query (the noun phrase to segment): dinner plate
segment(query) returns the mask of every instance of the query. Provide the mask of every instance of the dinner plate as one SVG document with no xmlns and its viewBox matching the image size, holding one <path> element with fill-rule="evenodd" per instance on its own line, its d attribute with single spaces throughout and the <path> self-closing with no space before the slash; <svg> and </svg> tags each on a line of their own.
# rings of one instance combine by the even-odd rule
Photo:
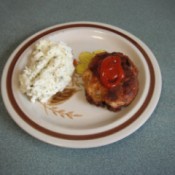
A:
<svg viewBox="0 0 175 175">
<path fill-rule="evenodd" d="M 151 51 L 143 42 L 133 35 L 126 31 L 117 27 L 102 23 L 88 22 L 73 22 L 53 26 L 40 31 L 27 39 L 19 45 L 9 58 L 4 68 L 1 82 L 2 96 L 6 107 L 13 120 L 25 131 L 36 138 L 45 142 L 59 146 L 74 148 L 86 148 L 102 146 L 121 140 L 134 132 L 146 122 L 154 110 L 158 102 L 161 91 L 161 74 L 157 60 Z M 92 52 L 99 49 L 105 50 L 108 52 L 121 52 L 130 57 L 130 58 L 138 68 L 139 74 L 139 91 L 133 102 L 128 106 L 117 112 L 112 112 L 106 109 L 89 104 L 86 100 L 82 83 L 81 78 L 78 74 L 73 74 L 73 80 L 69 86 L 74 90 L 71 97 L 68 95 L 69 98 L 64 99 L 58 103 L 53 104 L 31 103 L 27 97 L 23 94 L 21 92 L 19 88 L 18 76 L 27 63 L 29 57 L 35 43 L 43 39 L 51 40 L 55 42 L 62 41 L 66 43 L 73 49 L 74 58 L 77 58 L 80 53 L 84 51 Z M 68 91 L 64 93 L 70 94 Z"/>
</svg>

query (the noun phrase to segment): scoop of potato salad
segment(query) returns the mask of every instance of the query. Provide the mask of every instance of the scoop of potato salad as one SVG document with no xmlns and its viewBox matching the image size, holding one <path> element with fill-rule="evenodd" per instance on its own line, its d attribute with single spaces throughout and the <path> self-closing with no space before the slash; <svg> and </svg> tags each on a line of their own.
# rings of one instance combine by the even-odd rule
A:
<svg viewBox="0 0 175 175">
<path fill-rule="evenodd" d="M 23 93 L 27 95 L 32 102 L 34 102 L 37 100 L 41 102 L 45 102 L 52 96 L 56 93 L 59 92 L 63 91 L 64 89 L 68 84 L 71 80 L 72 75 L 74 71 L 72 49 L 65 44 L 65 43 L 61 41 L 59 42 L 55 42 L 48 40 L 41 40 L 36 43 L 32 52 L 29 58 L 29 62 L 23 70 L 19 76 L 20 89 Z"/>
</svg>

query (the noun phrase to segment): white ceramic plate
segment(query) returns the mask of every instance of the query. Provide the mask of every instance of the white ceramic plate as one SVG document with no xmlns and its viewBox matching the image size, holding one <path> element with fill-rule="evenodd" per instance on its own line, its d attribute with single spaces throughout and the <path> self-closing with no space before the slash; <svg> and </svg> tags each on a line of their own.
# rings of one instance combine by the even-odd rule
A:
<svg viewBox="0 0 175 175">
<path fill-rule="evenodd" d="M 20 44 L 10 57 L 5 66 L 2 77 L 2 96 L 7 109 L 13 119 L 20 127 L 33 136 L 45 142 L 59 146 L 75 148 L 85 148 L 101 146 L 115 142 L 126 137 L 135 131 L 147 121 L 158 103 L 161 91 L 161 75 L 159 67 L 155 57 L 148 47 L 140 40 L 131 34 L 119 28 L 109 25 L 100 23 L 88 22 L 74 22 L 53 26 L 43 30 L 33 35 Z M 122 52 L 133 60 L 139 71 L 139 86 L 140 84 L 138 95 L 130 105 L 119 112 L 115 113 L 102 108 L 91 105 L 86 101 L 83 89 L 74 94 L 70 99 L 61 104 L 54 106 L 54 108 L 37 103 L 33 104 L 20 92 L 18 82 L 18 76 L 20 72 L 24 67 L 34 44 L 39 40 L 44 38 L 55 41 L 65 41 L 73 50 L 75 58 L 83 51 L 93 51 L 99 49 L 103 49 L 109 52 Z"/>
</svg>

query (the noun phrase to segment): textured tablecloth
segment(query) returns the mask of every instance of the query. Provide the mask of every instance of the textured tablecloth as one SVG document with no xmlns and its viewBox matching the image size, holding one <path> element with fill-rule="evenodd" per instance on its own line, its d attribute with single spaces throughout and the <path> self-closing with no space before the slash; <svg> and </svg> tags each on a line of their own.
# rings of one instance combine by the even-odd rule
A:
<svg viewBox="0 0 175 175">
<path fill-rule="evenodd" d="M 155 55 L 160 66 L 163 82 L 161 97 L 157 107 L 151 117 L 138 131 L 126 138 L 118 142 L 103 147 L 88 149 L 70 149 L 53 146 L 42 142 L 34 138 L 26 133 L 16 125 L 7 112 L 7 111 L 0 96 L 0 175 L 25 175 L 29 174 L 44 175 L 52 174 L 67 175 L 110 175 L 114 174 L 131 175 L 171 175 L 175 174 L 175 1 L 173 0 L 82 0 L 25 0 L 0 0 L 0 68 L 1 74 L 6 61 L 14 49 L 25 39 L 36 32 L 44 28 L 57 24 L 73 21 L 94 21 L 101 22 L 117 26 L 130 32 L 135 35 L 148 45 Z"/>
</svg>

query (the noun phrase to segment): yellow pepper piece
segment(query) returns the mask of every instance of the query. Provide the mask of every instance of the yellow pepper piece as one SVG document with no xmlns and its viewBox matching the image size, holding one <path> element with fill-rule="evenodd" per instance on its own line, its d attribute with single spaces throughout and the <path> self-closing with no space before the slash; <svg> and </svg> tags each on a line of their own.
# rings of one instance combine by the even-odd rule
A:
<svg viewBox="0 0 175 175">
<path fill-rule="evenodd" d="M 81 54 L 80 52 L 79 59 L 80 63 L 87 64 L 88 64 L 94 55 L 92 53 L 88 52 L 82 52 Z"/>
<path fill-rule="evenodd" d="M 86 69 L 87 69 L 89 64 L 91 60 L 96 54 L 101 53 L 106 51 L 104 50 L 95 50 L 97 51 L 90 52 L 84 51 L 86 52 L 81 52 L 78 58 L 79 59 L 79 63 L 78 64 L 76 67 L 76 72 L 81 75 L 83 74 Z"/>
<path fill-rule="evenodd" d="M 81 75 L 81 74 L 85 73 L 84 72 L 87 68 L 88 67 L 84 64 L 78 64 L 76 67 L 76 72 Z"/>
</svg>

